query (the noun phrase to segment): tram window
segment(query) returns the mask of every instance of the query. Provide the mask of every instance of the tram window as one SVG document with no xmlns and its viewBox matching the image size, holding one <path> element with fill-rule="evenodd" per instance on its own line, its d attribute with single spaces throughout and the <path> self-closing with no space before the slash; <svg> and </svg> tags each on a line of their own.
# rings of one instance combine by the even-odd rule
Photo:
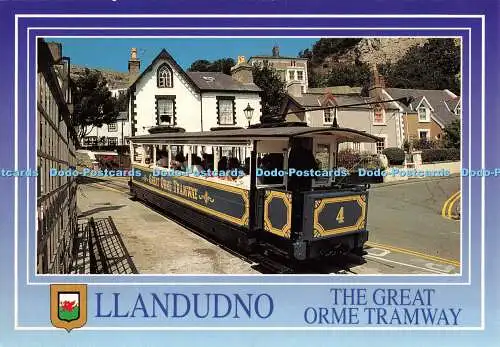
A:
<svg viewBox="0 0 500 347">
<path fill-rule="evenodd" d="M 262 169 L 257 171 L 257 180 L 258 184 L 263 185 L 280 185 L 284 184 L 284 176 L 279 176 L 279 171 L 284 169 L 284 153 L 263 153 L 259 156 L 257 168 Z"/>
<path fill-rule="evenodd" d="M 326 144 L 317 144 L 315 153 L 315 157 L 317 169 L 322 170 L 330 170 L 331 166 L 330 159 L 330 145 Z M 315 177 L 315 184 L 329 184 L 329 177 Z"/>
</svg>

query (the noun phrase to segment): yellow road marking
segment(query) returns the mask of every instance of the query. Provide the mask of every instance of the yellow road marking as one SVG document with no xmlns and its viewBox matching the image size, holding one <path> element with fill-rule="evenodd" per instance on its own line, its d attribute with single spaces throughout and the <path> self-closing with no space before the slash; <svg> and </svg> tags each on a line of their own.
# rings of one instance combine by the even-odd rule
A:
<svg viewBox="0 0 500 347">
<path fill-rule="evenodd" d="M 374 247 L 388 250 L 405 254 L 412 255 L 425 259 L 434 261 L 451 265 L 458 267 L 460 267 L 460 262 L 455 260 L 443 258 L 407 249 L 392 246 L 384 244 L 374 243 L 376 242 L 367 241 L 366 245 Z"/>
<path fill-rule="evenodd" d="M 453 207 L 457 201 L 461 198 L 461 194 L 459 194 L 451 201 L 450 202 L 448 208 L 447 216 L 450 218 L 454 217 L 453 216 L 452 211 Z"/>
<path fill-rule="evenodd" d="M 460 197 L 460 191 L 455 192 L 457 193 L 452 194 L 452 196 L 446 200 L 442 208 L 442 213 L 441 211 L 442 217 L 446 218 L 451 219 L 451 209 L 453 205 Z"/>
</svg>

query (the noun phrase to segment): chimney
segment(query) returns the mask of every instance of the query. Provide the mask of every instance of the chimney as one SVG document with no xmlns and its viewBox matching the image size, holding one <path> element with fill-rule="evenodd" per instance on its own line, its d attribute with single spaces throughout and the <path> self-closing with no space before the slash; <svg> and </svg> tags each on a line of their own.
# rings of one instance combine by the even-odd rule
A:
<svg viewBox="0 0 500 347">
<path fill-rule="evenodd" d="M 378 70 L 375 64 L 374 64 L 371 69 L 371 81 L 369 89 L 369 94 L 370 98 L 374 99 L 383 100 L 382 89 L 386 88 L 385 87 L 385 81 L 384 77 L 379 75 Z"/>
<path fill-rule="evenodd" d="M 138 76 L 140 73 L 140 60 L 137 59 L 137 49 L 132 47 L 131 52 L 130 59 L 128 62 L 129 79 L 131 82 L 135 80 Z"/>
<path fill-rule="evenodd" d="M 55 62 L 58 64 L 62 57 L 62 44 L 57 42 L 48 42 L 47 44 L 50 51 Z"/>
<path fill-rule="evenodd" d="M 252 66 L 247 63 L 244 56 L 238 56 L 238 61 L 237 65 L 233 66 L 231 69 L 231 74 L 232 78 L 241 83 L 246 84 L 252 84 L 253 82 L 253 75 L 252 70 L 253 70 Z"/>
<path fill-rule="evenodd" d="M 290 96 L 295 97 L 302 97 L 302 85 L 300 81 L 291 81 L 287 86 L 287 92 Z"/>
<path fill-rule="evenodd" d="M 274 46 L 272 50 L 272 56 L 274 57 L 278 57 L 279 55 L 279 46 Z"/>
</svg>

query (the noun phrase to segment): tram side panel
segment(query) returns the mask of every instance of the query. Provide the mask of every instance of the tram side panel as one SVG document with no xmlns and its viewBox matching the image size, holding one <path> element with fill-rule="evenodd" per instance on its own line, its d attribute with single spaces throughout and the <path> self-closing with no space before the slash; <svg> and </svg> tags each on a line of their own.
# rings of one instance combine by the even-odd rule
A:
<svg viewBox="0 0 500 347">
<path fill-rule="evenodd" d="M 143 175 L 133 178 L 131 185 L 131 193 L 140 199 L 151 203 L 185 221 L 215 236 L 225 240 L 236 240 L 247 232 L 249 217 L 249 209 L 248 190 L 232 187 L 200 178 L 184 176 L 155 176 L 152 172 L 141 167 Z"/>
<path fill-rule="evenodd" d="M 325 256 L 353 253 L 361 254 L 364 244 L 368 239 L 368 232 L 366 228 L 367 222 L 368 200 L 368 193 L 366 190 L 352 191 L 344 191 L 326 192 L 316 191 L 303 193 L 302 229 L 301 240 L 306 246 L 301 246 L 307 248 L 307 258 L 317 258 Z"/>
</svg>

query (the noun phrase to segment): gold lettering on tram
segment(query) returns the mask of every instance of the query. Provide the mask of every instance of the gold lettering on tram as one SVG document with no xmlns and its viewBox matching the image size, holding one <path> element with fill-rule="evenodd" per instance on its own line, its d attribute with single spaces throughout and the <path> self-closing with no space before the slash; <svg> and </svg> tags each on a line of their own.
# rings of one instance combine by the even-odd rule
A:
<svg viewBox="0 0 500 347">
<path fill-rule="evenodd" d="M 146 179 L 147 183 L 157 187 L 165 191 L 196 201 L 200 200 L 207 204 L 212 203 L 216 200 L 210 196 L 207 191 L 202 192 L 204 193 L 199 193 L 198 188 L 193 187 L 182 183 L 177 180 L 168 180 L 150 175 Z"/>
</svg>

